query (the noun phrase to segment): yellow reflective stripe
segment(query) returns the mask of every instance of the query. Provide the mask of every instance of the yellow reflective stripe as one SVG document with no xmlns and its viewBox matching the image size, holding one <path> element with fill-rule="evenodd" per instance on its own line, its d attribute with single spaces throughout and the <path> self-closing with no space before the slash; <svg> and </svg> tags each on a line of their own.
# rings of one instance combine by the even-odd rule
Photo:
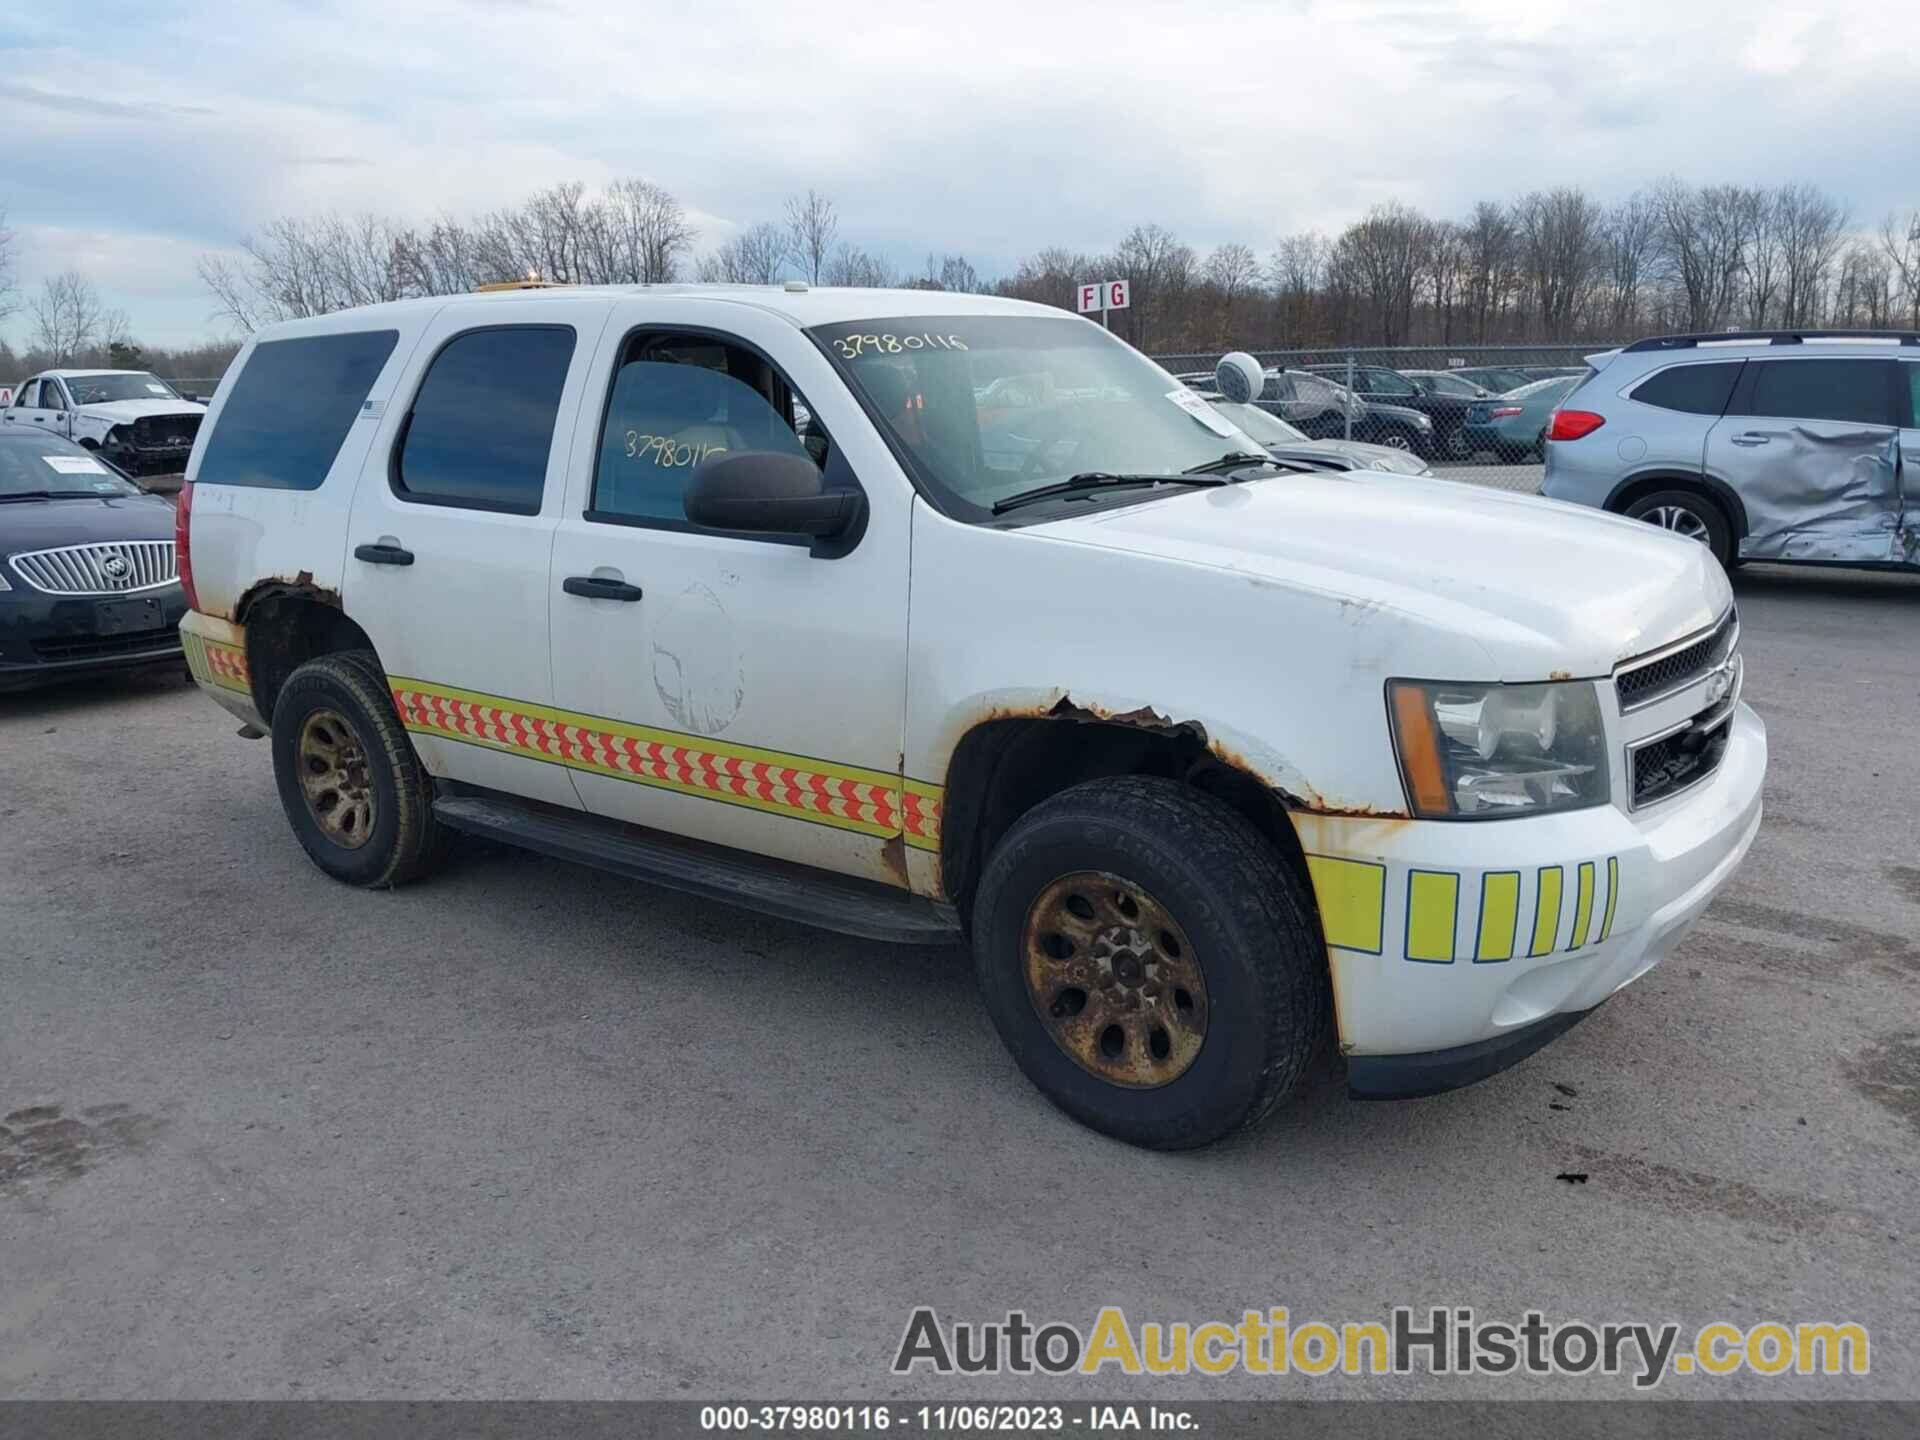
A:
<svg viewBox="0 0 1920 1440">
<path fill-rule="evenodd" d="M 906 844 L 913 848 L 935 853 L 940 850 L 940 829 L 943 810 L 943 786 L 908 777 L 902 781 L 903 833 Z"/>
<path fill-rule="evenodd" d="M 1576 911 L 1573 932 L 1569 949 L 1576 950 L 1586 943 L 1591 919 L 1595 878 L 1595 865 L 1591 862 L 1582 862 L 1578 868 Z"/>
<path fill-rule="evenodd" d="M 1380 955 L 1382 949 L 1386 869 L 1383 865 L 1310 854 L 1306 858 L 1328 945 Z"/>
<path fill-rule="evenodd" d="M 1607 898 L 1597 942 L 1603 942 L 1607 940 L 1612 929 L 1619 889 L 1619 870 L 1617 857 L 1609 857 L 1607 863 Z"/>
<path fill-rule="evenodd" d="M 1521 872 L 1488 872 L 1482 879 L 1478 937 L 1475 959 L 1479 962 L 1505 961 L 1512 958 L 1516 947 Z"/>
<path fill-rule="evenodd" d="M 1563 872 L 1559 865 L 1539 869 L 1537 880 L 1536 914 L 1529 957 L 1537 957 L 1551 953 L 1557 941 L 1560 919 Z"/>
<path fill-rule="evenodd" d="M 579 714 L 400 677 L 389 677 L 397 715 L 409 731 L 778 816 L 886 839 L 904 834 L 905 813 L 899 779 L 873 771 Z"/>
<path fill-rule="evenodd" d="M 1411 870 L 1409 876 L 1405 953 L 1408 959 L 1430 963 L 1453 963 L 1460 877 L 1452 872 Z"/>
</svg>

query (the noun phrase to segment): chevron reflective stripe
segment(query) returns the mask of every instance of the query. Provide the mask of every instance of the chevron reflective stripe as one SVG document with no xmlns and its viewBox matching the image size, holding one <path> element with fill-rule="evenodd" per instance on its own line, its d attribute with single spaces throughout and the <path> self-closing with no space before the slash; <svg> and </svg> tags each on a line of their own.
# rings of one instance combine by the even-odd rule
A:
<svg viewBox="0 0 1920 1440">
<path fill-rule="evenodd" d="M 245 652 L 239 647 L 207 639 L 184 628 L 180 633 L 189 668 L 199 682 L 243 694 L 251 695 L 250 675 Z"/>
<path fill-rule="evenodd" d="M 650 728 L 395 676 L 389 681 L 397 713 L 407 729 L 661 789 L 884 838 L 908 833 L 909 806 L 899 777 L 787 753 L 727 744 L 710 738 Z M 919 785 L 917 817 L 927 848 L 938 848 L 938 787 Z"/>
<path fill-rule="evenodd" d="M 944 790 L 939 785 L 907 777 L 902 794 L 902 824 L 905 841 L 910 847 L 937 853 L 940 847 L 940 829 Z"/>
</svg>

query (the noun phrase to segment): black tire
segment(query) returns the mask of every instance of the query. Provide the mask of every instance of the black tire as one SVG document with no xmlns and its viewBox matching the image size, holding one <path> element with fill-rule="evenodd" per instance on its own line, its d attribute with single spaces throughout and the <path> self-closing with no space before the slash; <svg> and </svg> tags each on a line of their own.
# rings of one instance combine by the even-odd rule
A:
<svg viewBox="0 0 1920 1440">
<path fill-rule="evenodd" d="M 1328 1030 L 1331 1006 L 1326 952 L 1304 883 L 1247 820 L 1217 798 L 1173 781 L 1143 776 L 1086 781 L 1047 800 L 1019 819 L 997 845 L 983 871 L 974 902 L 972 935 L 977 977 L 988 1012 L 1016 1062 L 1045 1096 L 1079 1122 L 1118 1139 L 1158 1150 L 1201 1146 L 1258 1123 L 1298 1083 Z M 1165 1082 L 1141 1089 L 1097 1075 L 1056 1040 L 1029 988 L 1026 942 L 1029 910 L 1065 876 L 1102 871 L 1133 883 L 1183 929 L 1205 978 L 1204 1035 L 1186 1068 Z"/>
<path fill-rule="evenodd" d="M 1623 512 L 1630 518 L 1645 520 L 1704 543 L 1724 567 L 1731 567 L 1734 561 L 1731 526 L 1725 511 L 1718 502 L 1703 492 L 1689 489 L 1674 489 L 1651 493 L 1635 500 Z M 1688 521 L 1698 529 L 1686 528 Z M 1678 520 L 1682 528 L 1675 528 Z"/>
<path fill-rule="evenodd" d="M 283 808 L 299 841 L 320 870 L 345 883 L 372 888 L 392 887 L 417 879 L 436 868 L 445 854 L 450 833 L 434 818 L 432 784 L 397 716 L 384 671 L 371 651 L 351 651 L 324 656 L 301 665 L 284 683 L 273 709 L 271 742 L 276 780 Z M 310 720 L 325 711 L 343 720 L 364 766 L 364 789 L 371 796 L 372 819 L 359 843 L 347 844 L 328 834 L 302 786 L 300 746 Z"/>
</svg>

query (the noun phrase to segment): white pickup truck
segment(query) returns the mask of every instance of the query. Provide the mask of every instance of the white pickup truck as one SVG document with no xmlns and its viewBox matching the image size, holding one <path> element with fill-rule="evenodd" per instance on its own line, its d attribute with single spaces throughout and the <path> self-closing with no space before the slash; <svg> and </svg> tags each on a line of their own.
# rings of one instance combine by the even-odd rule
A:
<svg viewBox="0 0 1920 1440">
<path fill-rule="evenodd" d="M 145 371 L 60 369 L 46 371 L 23 382 L 0 410 L 0 425 L 55 434 L 95 450 L 131 476 L 179 473 L 183 469 L 208 407 L 179 395 L 168 383 Z"/>
<path fill-rule="evenodd" d="M 1738 631 L 1727 577 L 1705 548 L 1620 518 L 1422 477 L 1291 472 L 1166 372 L 1091 323 L 1044 307 L 970 295 L 828 289 L 781 287 L 528 288 L 387 305 L 278 325 L 251 340 L 216 395 L 177 508 L 187 656 L 205 692 L 271 741 L 279 792 L 292 829 L 320 869 L 353 885 L 390 886 L 427 874 L 458 830 L 861 936 L 970 944 L 986 1006 L 1018 1063 L 1046 1095 L 1084 1123 L 1143 1146 L 1195 1146 L 1254 1122 L 1294 1085 L 1324 1037 L 1335 1034 L 1356 1096 L 1424 1095 L 1490 1075 L 1554 1037 L 1663 958 L 1736 868 L 1760 825 L 1765 730 L 1741 700 Z"/>
</svg>

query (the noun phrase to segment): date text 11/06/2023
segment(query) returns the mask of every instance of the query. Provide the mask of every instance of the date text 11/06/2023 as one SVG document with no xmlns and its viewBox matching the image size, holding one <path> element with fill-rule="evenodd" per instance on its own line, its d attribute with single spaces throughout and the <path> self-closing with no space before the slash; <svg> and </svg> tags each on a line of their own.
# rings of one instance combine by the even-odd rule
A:
<svg viewBox="0 0 1920 1440">
<path fill-rule="evenodd" d="M 991 1432 L 1048 1434 L 1076 1430 L 1091 1434 L 1138 1432 L 1184 1433 L 1198 1430 L 1198 1420 L 1191 1410 L 1155 1405 L 1111 1404 L 1074 1405 L 1044 1404 L 1027 1405 L 983 1402 L 970 1404 L 924 1404 L 918 1406 L 812 1404 L 707 1405 L 700 1408 L 700 1429 L 717 1433 L 899 1431 L 936 1435 Z"/>
</svg>

